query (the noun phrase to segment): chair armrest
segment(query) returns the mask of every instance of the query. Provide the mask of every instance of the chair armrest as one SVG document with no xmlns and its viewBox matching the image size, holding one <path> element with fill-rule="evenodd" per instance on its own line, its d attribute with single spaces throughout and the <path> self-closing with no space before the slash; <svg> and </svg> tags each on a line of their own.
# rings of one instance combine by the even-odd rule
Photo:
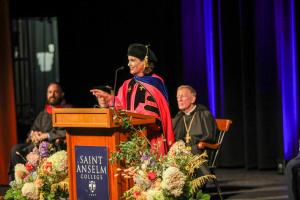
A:
<svg viewBox="0 0 300 200">
<path fill-rule="evenodd" d="M 209 149 L 215 149 L 213 150 L 219 149 L 219 148 L 221 144 L 219 143 L 209 143 L 201 141 L 200 141 L 197 146 L 198 146 L 198 148 L 203 150 L 204 149 L 208 148 Z"/>
</svg>

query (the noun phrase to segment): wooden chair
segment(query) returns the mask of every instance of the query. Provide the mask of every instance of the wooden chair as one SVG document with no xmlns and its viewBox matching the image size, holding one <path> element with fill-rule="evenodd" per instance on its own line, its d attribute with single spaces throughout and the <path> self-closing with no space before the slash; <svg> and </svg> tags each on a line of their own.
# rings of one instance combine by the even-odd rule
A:
<svg viewBox="0 0 300 200">
<path fill-rule="evenodd" d="M 225 135 L 229 130 L 231 126 L 232 122 L 231 120 L 227 119 L 216 119 L 217 131 L 218 131 L 217 136 L 217 143 L 213 143 L 202 142 L 202 141 L 198 143 L 198 148 L 204 150 L 208 149 L 208 150 L 212 151 L 208 162 L 208 166 L 211 172 L 214 173 L 214 169 L 216 168 L 215 163 L 219 152 Z M 215 186 L 216 184 L 218 194 L 221 200 L 223 199 L 221 194 L 221 190 L 218 182 L 216 178 L 214 181 Z"/>
</svg>

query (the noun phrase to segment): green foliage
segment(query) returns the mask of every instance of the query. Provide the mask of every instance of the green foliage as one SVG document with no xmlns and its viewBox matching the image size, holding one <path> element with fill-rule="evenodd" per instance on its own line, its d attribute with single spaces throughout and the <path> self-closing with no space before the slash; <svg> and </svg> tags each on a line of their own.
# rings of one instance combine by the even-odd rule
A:
<svg viewBox="0 0 300 200">
<path fill-rule="evenodd" d="M 192 193 L 195 193 L 199 188 L 203 187 L 206 183 L 208 181 L 212 179 L 217 178 L 213 175 L 203 175 L 205 176 L 201 176 L 197 178 L 196 178 L 190 182 L 190 188 Z"/>
<path fill-rule="evenodd" d="M 140 162 L 141 153 L 149 153 L 149 145 L 148 147 L 149 142 L 146 137 L 139 135 L 143 135 L 143 133 L 144 129 L 140 128 L 135 128 L 131 123 L 131 118 L 127 116 L 126 112 L 121 110 L 114 112 L 114 120 L 115 120 L 119 121 L 121 128 L 131 133 L 127 141 L 121 142 L 118 146 L 118 151 L 112 153 L 110 160 L 113 163 L 117 161 L 120 161 L 125 164 L 126 167 L 129 167 L 134 166 L 139 164 Z"/>
<path fill-rule="evenodd" d="M 206 157 L 207 159 L 207 153 L 205 152 L 199 155 L 195 155 L 191 158 L 192 159 L 188 161 L 186 166 L 186 170 L 188 170 L 188 174 L 191 175 L 193 175 L 195 173 L 196 169 L 200 168 L 203 164 L 207 163 Z"/>
<path fill-rule="evenodd" d="M 10 188 L 10 189 L 6 191 L 6 193 L 4 197 L 5 200 L 27 200 L 27 198 L 23 196 L 21 190 L 16 190 L 12 188 Z"/>
<path fill-rule="evenodd" d="M 56 187 L 55 192 L 52 191 L 51 193 L 48 193 L 44 195 L 44 198 L 47 200 L 55 200 L 59 199 L 68 198 L 69 196 L 69 194 L 67 193 L 59 187 Z"/>
<path fill-rule="evenodd" d="M 43 197 L 46 198 L 49 196 L 50 196 L 51 192 L 51 184 L 49 180 L 47 180 L 49 179 L 45 177 L 41 177 L 44 183 L 41 188 L 41 191 L 43 191 Z"/>
<path fill-rule="evenodd" d="M 196 198 L 195 200 L 210 200 L 210 195 L 208 194 L 203 193 L 201 190 L 197 193 Z"/>
<path fill-rule="evenodd" d="M 113 163 L 118 160 L 119 161 L 124 161 L 127 167 L 129 167 L 140 164 L 141 152 L 149 152 L 149 148 L 147 148 L 147 142 L 143 137 L 139 137 L 138 134 L 139 133 L 133 133 L 129 139 L 129 140 L 125 142 L 121 142 L 118 147 L 120 149 L 117 151 L 112 153 L 110 160 Z"/>
<path fill-rule="evenodd" d="M 121 128 L 126 129 L 124 130 L 132 129 L 133 127 L 131 123 L 131 118 L 128 116 L 127 115 L 125 111 L 123 110 L 114 110 L 114 114 L 113 119 L 114 121 L 118 121 L 119 125 L 120 123 Z"/>
</svg>

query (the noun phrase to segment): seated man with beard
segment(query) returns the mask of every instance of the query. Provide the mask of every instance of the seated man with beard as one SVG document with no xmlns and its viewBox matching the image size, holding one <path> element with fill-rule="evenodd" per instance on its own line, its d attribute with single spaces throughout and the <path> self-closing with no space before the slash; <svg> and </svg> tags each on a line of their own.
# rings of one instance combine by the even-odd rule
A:
<svg viewBox="0 0 300 200">
<path fill-rule="evenodd" d="M 29 132 L 28 137 L 25 143 L 17 144 L 12 148 L 10 158 L 9 169 L 9 173 L 8 171 L 10 181 L 14 180 L 14 166 L 18 163 L 25 163 L 25 158 L 28 153 L 31 152 L 35 145 L 33 145 L 45 140 L 50 142 L 54 142 L 58 139 L 65 138 L 66 134 L 66 130 L 64 128 L 54 127 L 52 125 L 52 108 L 70 107 L 65 104 L 64 93 L 60 84 L 55 82 L 53 82 L 48 85 L 47 92 L 47 103 L 44 109 L 39 113 L 34 122 Z"/>
</svg>

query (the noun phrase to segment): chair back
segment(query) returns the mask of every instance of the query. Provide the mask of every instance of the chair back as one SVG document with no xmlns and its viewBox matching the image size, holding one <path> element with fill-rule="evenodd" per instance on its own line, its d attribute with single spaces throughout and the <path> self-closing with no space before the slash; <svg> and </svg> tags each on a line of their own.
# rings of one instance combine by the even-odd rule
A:
<svg viewBox="0 0 300 200">
<path fill-rule="evenodd" d="M 227 119 L 216 119 L 217 131 L 218 131 L 217 138 L 217 143 L 219 144 L 219 148 L 217 148 L 215 152 L 212 155 L 212 161 L 210 165 L 211 167 L 215 167 L 215 163 L 220 149 L 225 135 L 229 130 L 231 126 L 232 122 L 231 120 Z"/>
</svg>

